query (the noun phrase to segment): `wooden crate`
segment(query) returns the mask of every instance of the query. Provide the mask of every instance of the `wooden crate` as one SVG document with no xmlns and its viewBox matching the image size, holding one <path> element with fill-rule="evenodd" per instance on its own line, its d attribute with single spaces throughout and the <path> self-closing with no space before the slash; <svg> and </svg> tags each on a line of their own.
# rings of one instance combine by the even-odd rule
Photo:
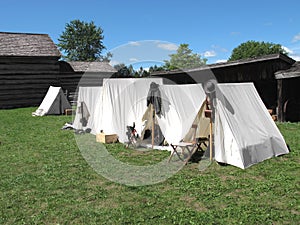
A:
<svg viewBox="0 0 300 225">
<path fill-rule="evenodd" d="M 106 143 L 116 143 L 118 140 L 118 136 L 115 134 L 110 134 L 98 133 L 100 134 L 96 134 L 96 140 L 97 142 Z"/>
<path fill-rule="evenodd" d="M 72 109 L 65 109 L 65 115 L 73 115 L 74 110 Z"/>
<path fill-rule="evenodd" d="M 212 110 L 205 110 L 204 113 L 205 113 L 205 117 L 210 118 L 211 118 L 212 114 Z"/>
</svg>

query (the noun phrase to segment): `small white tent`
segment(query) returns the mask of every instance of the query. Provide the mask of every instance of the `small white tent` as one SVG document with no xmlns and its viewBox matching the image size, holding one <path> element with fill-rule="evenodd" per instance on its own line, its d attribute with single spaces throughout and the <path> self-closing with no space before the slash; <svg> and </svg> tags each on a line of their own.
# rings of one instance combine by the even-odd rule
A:
<svg viewBox="0 0 300 225">
<path fill-rule="evenodd" d="M 61 88 L 62 87 L 58 87 L 50 86 L 47 93 L 42 102 L 36 111 L 31 114 L 34 116 L 54 115 L 64 114 L 65 109 L 71 109 L 71 106 L 63 92 Z"/>
<path fill-rule="evenodd" d="M 206 96 L 201 84 L 179 85 L 163 85 L 161 79 L 111 79 L 105 81 L 103 87 L 99 88 L 99 93 L 93 95 L 100 96 L 96 101 L 90 99 L 91 94 L 86 94 L 84 98 L 84 89 L 80 89 L 78 103 L 84 100 L 92 118 L 90 126 L 93 134 L 99 133 L 101 129 L 107 134 L 118 134 L 120 142 L 127 142 L 126 126 L 131 125 L 135 121 L 137 133 L 141 134 L 144 128 L 142 119 L 147 109 L 147 96 L 151 82 L 155 82 L 160 84 L 159 88 L 161 95 L 163 112 L 161 116 L 156 116 L 157 121 L 166 141 L 170 144 L 175 144 L 186 138 L 193 124 L 197 123 L 199 132 L 207 135 L 208 127 L 207 119 L 203 118 L 203 112 Z M 249 83 L 243 83 L 241 84 L 218 84 L 218 90 L 215 108 L 214 141 L 214 156 L 216 161 L 230 164 L 242 168 L 246 168 L 256 163 L 274 156 L 289 153 L 283 138 L 264 105 L 261 100 L 253 84 Z M 74 123 L 75 128 L 80 127 L 79 119 L 81 115 L 76 115 Z M 97 92 L 94 90 L 90 89 L 86 89 L 85 92 Z"/>
</svg>

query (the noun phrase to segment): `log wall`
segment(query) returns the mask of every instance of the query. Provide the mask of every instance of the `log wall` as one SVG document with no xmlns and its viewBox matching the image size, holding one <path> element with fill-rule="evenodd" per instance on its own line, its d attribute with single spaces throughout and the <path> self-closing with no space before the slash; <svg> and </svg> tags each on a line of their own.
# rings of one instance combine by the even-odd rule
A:
<svg viewBox="0 0 300 225">
<path fill-rule="evenodd" d="M 57 86 L 59 85 L 58 79 L 59 71 L 58 57 L 45 57 L 41 58 L 35 57 L 0 57 L 0 109 L 4 109 L 21 107 L 38 106 L 41 102 L 47 91 L 50 85 Z"/>
<path fill-rule="evenodd" d="M 112 73 L 92 73 L 76 72 L 65 62 L 58 61 L 58 57 L 0 57 L 0 109 L 5 109 L 27 107 L 39 106 L 43 99 L 50 85 L 55 86 L 60 86 L 67 95 L 70 101 L 76 100 L 71 96 L 76 96 L 75 92 L 76 92 L 78 85 L 83 86 L 101 86 L 104 78 L 109 78 Z"/>
</svg>

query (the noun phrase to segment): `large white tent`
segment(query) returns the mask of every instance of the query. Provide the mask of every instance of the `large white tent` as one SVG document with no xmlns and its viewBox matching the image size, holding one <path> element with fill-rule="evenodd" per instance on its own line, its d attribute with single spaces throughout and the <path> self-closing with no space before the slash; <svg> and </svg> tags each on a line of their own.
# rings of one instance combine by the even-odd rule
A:
<svg viewBox="0 0 300 225">
<path fill-rule="evenodd" d="M 98 119 L 99 121 L 101 118 L 99 114 L 97 114 L 96 109 L 100 109 L 100 106 L 103 106 L 101 99 L 102 99 L 102 87 L 79 87 L 78 96 L 78 102 L 75 117 L 73 122 L 73 126 L 77 129 L 90 128 L 92 132 L 91 133 L 95 134 L 100 132 L 96 127 L 95 122 L 96 124 Z M 88 123 L 83 125 L 85 125 L 84 127 L 81 122 L 84 117 Z"/>
<path fill-rule="evenodd" d="M 147 96 L 151 82 L 158 83 L 161 96 L 162 115 L 156 117 L 157 121 L 166 141 L 170 144 L 175 144 L 186 138 L 190 132 L 193 123 L 198 125 L 198 134 L 202 136 L 208 135 L 208 130 L 209 120 L 203 117 L 203 112 L 206 95 L 201 84 L 179 85 L 163 85 L 161 79 L 109 79 L 104 81 L 103 87 L 93 88 L 79 88 L 78 105 L 82 105 L 83 101 L 88 111 L 89 119 L 86 127 L 91 128 L 93 134 L 99 133 L 101 129 L 105 134 L 118 134 L 120 143 L 128 140 L 126 133 L 126 126 L 131 125 L 135 121 L 137 133 L 141 134 L 145 126 L 142 119 L 147 111 Z M 214 142 L 214 156 L 216 161 L 230 164 L 241 168 L 245 168 L 271 157 L 288 153 L 288 149 L 282 136 L 261 100 L 253 84 L 251 83 L 242 83 L 238 84 L 217 84 L 217 99 L 215 105 Z M 74 127 L 78 129 L 82 128 L 80 121 L 81 113 L 75 115 Z"/>
<path fill-rule="evenodd" d="M 245 168 L 269 158 L 288 153 L 288 149 L 283 137 L 277 127 L 269 113 L 252 83 L 240 83 L 236 84 L 217 84 L 221 92 L 221 97 L 217 99 L 214 135 L 215 139 L 215 161 L 227 163 L 241 168 Z M 227 101 L 221 101 L 225 99 Z"/>
<path fill-rule="evenodd" d="M 31 114 L 34 116 L 54 115 L 59 115 L 64 113 L 66 108 L 67 109 L 71 109 L 71 106 L 69 102 L 63 92 L 61 88 L 62 87 L 58 87 L 50 86 L 42 102 L 36 111 Z"/>
<path fill-rule="evenodd" d="M 92 134 L 96 134 L 102 131 L 107 134 L 118 134 L 120 142 L 127 142 L 126 128 L 128 125 L 132 125 L 135 121 L 137 133 L 141 133 L 143 128 L 142 123 L 142 118 L 147 108 L 146 104 L 149 87 L 152 82 L 162 85 L 163 82 L 161 78 L 154 78 L 142 79 L 133 78 L 129 79 L 104 79 L 103 83 L 103 87 L 79 87 L 77 104 L 78 106 L 74 120 L 73 125 L 76 129 L 81 129 L 90 128 Z M 83 127 L 80 121 L 85 115 L 89 116 L 87 125 Z M 84 102 L 85 110 L 81 110 L 82 102 Z"/>
</svg>

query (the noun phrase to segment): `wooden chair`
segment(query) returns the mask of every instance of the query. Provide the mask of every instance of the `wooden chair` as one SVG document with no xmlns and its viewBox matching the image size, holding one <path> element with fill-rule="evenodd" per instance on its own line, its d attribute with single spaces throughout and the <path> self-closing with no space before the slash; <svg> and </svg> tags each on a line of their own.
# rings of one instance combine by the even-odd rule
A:
<svg viewBox="0 0 300 225">
<path fill-rule="evenodd" d="M 196 138 L 197 125 L 193 124 L 192 127 L 192 129 L 194 129 L 193 137 L 191 142 L 180 142 L 177 144 L 170 144 L 173 150 L 169 158 L 168 162 L 170 162 L 175 153 L 179 158 L 179 159 L 185 162 L 185 164 L 189 161 L 193 154 L 198 150 L 203 150 L 201 146 L 203 144 L 207 147 L 206 141 L 207 143 L 208 139 L 209 138 Z M 178 153 L 178 148 L 180 148 L 183 155 L 183 157 L 186 150 L 188 154 L 188 155 L 186 159 L 185 159 L 181 157 L 179 151 Z"/>
</svg>

